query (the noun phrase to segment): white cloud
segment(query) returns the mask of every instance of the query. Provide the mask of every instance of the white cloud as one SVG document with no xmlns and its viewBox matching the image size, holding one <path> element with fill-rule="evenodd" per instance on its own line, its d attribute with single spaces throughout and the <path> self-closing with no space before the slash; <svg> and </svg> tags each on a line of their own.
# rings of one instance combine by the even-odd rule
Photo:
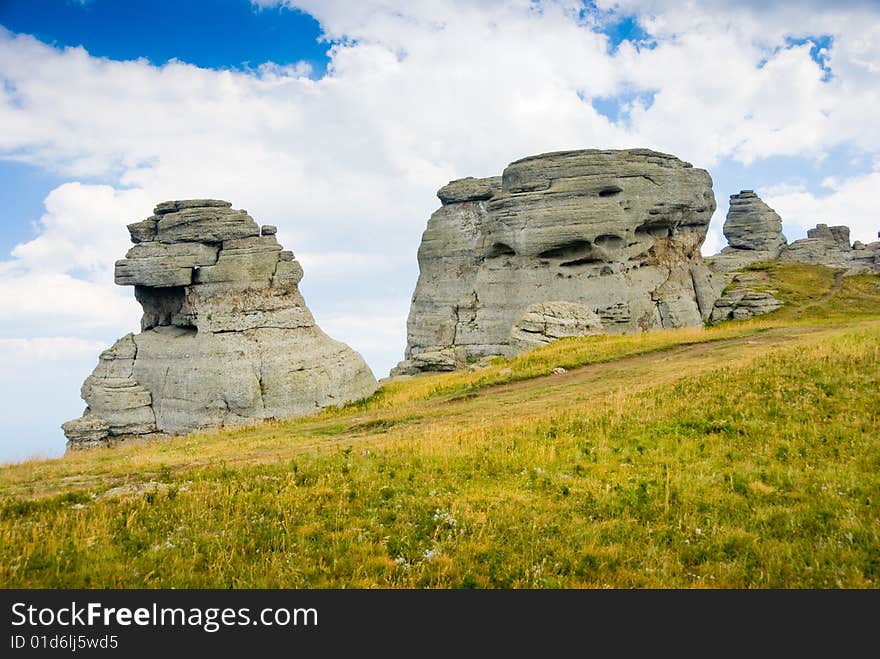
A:
<svg viewBox="0 0 880 659">
<path fill-rule="evenodd" d="M 122 256 L 130 245 L 125 225 L 148 216 L 153 205 L 143 190 L 117 190 L 107 185 L 87 185 L 74 182 L 64 184 L 53 190 L 44 201 L 46 212 L 38 222 L 39 235 L 31 241 L 17 245 L 12 252 L 18 267 L 34 272 L 64 273 L 72 270 L 101 275 L 102 281 L 109 264 L 108 255 L 115 254 Z"/>
<path fill-rule="evenodd" d="M 384 271 L 392 270 L 394 265 L 391 259 L 398 258 L 402 255 L 392 255 L 386 256 L 379 254 L 362 253 L 349 251 L 337 251 L 335 252 L 298 252 L 295 257 L 311 275 L 321 275 L 332 276 L 341 274 L 345 277 L 356 277 Z"/>
<path fill-rule="evenodd" d="M 815 227 L 819 223 L 850 226 L 852 239 L 868 243 L 878 240 L 880 228 L 880 215 L 877 210 L 876 196 L 880 186 L 880 170 L 865 175 L 844 179 L 829 179 L 824 182 L 828 192 L 821 195 L 813 193 L 801 187 L 792 186 L 769 189 L 763 193 L 764 199 L 783 219 L 785 233 L 790 240 L 792 235 L 803 238 L 807 229 Z"/>
<path fill-rule="evenodd" d="M 36 364 L 47 362 L 62 362 L 85 359 L 97 362 L 97 355 L 108 346 L 99 341 L 65 336 L 57 336 L 26 339 L 17 338 L 13 339 L 0 338 L 0 373 L 7 374 L 19 374 L 24 370 L 30 369 Z"/>
<path fill-rule="evenodd" d="M 320 325 L 324 331 L 332 337 L 356 347 L 359 353 L 370 363 L 388 363 L 388 367 L 375 374 L 378 379 L 387 376 L 389 368 L 404 358 L 400 346 L 405 345 L 406 337 L 406 326 L 409 298 L 394 301 L 361 313 L 327 313 L 320 318 Z"/>
<path fill-rule="evenodd" d="M 85 405 L 76 395 L 83 380 L 97 363 L 99 353 L 109 345 L 101 341 L 63 336 L 26 339 L 0 339 L 0 379 L 3 383 L 3 395 L 0 399 L 0 418 L 4 419 L 0 431 L 0 462 L 24 459 L 37 456 L 54 457 L 63 453 L 65 446 L 60 424 L 81 414 Z"/>
<path fill-rule="evenodd" d="M 44 336 L 59 332 L 83 334 L 134 329 L 138 326 L 139 308 L 129 289 L 122 289 L 113 285 L 113 262 L 124 255 L 129 246 L 125 224 L 147 215 L 152 205 L 142 190 L 116 190 L 110 186 L 67 183 L 53 190 L 45 200 L 46 213 L 37 222 L 39 233 L 35 239 L 18 245 L 12 251 L 13 259 L 0 263 L 0 321 L 2 338 Z"/>
<path fill-rule="evenodd" d="M 112 287 L 112 273 L 108 272 L 110 283 L 94 283 L 82 280 L 65 273 L 49 273 L 37 272 L 18 275 L 5 275 L 0 283 L 0 320 L 3 326 L 2 334 L 7 336 L 13 332 L 18 336 L 52 335 L 57 332 L 75 332 L 79 334 L 110 329 L 129 331 L 137 328 L 141 310 L 134 300 L 130 289 L 123 291 Z"/>
<path fill-rule="evenodd" d="M 391 0 L 286 0 L 284 4 L 316 16 L 329 39 L 331 60 L 327 75 L 315 81 L 305 64 L 217 72 L 174 61 L 158 68 L 145 60 L 119 62 L 92 57 L 82 48 L 59 49 L 0 29 L 0 157 L 28 162 L 89 183 L 68 183 L 49 194 L 37 238 L 18 247 L 0 266 L 0 318 L 5 338 L 60 335 L 103 338 L 135 329 L 138 310 L 130 290 L 112 286 L 112 265 L 128 247 L 124 225 L 147 215 L 155 202 L 171 198 L 219 197 L 249 211 L 259 222 L 277 224 L 282 242 L 302 259 L 306 272 L 302 291 L 325 330 L 365 353 L 379 377 L 403 355 L 406 306 L 417 276 L 415 253 L 429 214 L 439 205 L 433 193 L 453 177 L 497 175 L 510 160 L 530 154 L 566 148 L 646 146 L 670 152 L 705 168 L 728 156 L 747 163 L 772 154 L 820 157 L 839 144 L 849 144 L 873 159 L 880 157 L 880 126 L 874 118 L 880 105 L 880 22 L 877 7 L 837 3 L 802 11 L 792 4 L 717 1 L 674 3 L 645 0 L 600 3 L 601 7 L 640 13 L 640 23 L 658 40 L 655 49 L 624 43 L 612 54 L 607 36 L 591 29 L 615 17 L 599 12 L 580 14 L 581 3 L 518 0 L 395 2 Z M 838 180 L 827 197 L 799 191 L 771 198 L 787 224 L 846 209 L 845 221 L 861 235 L 869 229 L 868 210 L 876 178 Z M 633 105 L 627 121 L 614 123 L 593 108 L 591 99 L 653 91 L 651 106 Z M 810 45 L 788 45 L 785 38 L 832 34 L 830 81 L 810 56 Z M 703 252 L 723 245 L 720 208 Z"/>
<path fill-rule="evenodd" d="M 880 91 L 875 80 L 854 81 L 839 75 L 823 82 L 824 71 L 810 57 L 811 44 L 780 47 L 773 53 L 755 43 L 755 34 L 732 30 L 696 30 L 663 42 L 654 49 L 637 51 L 626 44 L 620 50 L 620 62 L 638 87 L 659 89 L 649 110 L 632 113 L 633 129 L 646 143 L 667 143 L 674 153 L 682 153 L 707 167 L 727 155 L 747 164 L 756 159 L 774 155 L 805 155 L 816 159 L 835 146 L 852 141 L 861 149 L 880 150 L 880 129 L 863 108 L 880 106 Z"/>
</svg>

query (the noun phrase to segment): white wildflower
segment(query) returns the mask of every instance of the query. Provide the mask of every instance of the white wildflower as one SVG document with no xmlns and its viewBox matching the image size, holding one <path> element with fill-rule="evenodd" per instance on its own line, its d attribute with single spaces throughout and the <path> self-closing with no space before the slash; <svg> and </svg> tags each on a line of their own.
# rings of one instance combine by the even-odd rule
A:
<svg viewBox="0 0 880 659">
<path fill-rule="evenodd" d="M 457 525 L 457 521 L 450 512 L 436 509 L 433 517 L 434 521 L 439 523 L 439 524 L 448 526 L 454 529 Z"/>
</svg>

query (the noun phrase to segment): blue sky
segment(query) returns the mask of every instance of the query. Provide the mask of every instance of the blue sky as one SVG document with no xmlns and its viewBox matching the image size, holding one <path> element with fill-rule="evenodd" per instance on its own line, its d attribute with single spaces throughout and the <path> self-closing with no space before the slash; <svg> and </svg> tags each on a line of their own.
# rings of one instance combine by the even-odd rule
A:
<svg viewBox="0 0 880 659">
<path fill-rule="evenodd" d="M 279 240 L 296 253 L 306 272 L 301 288 L 322 329 L 360 350 L 379 378 L 402 357 L 409 300 L 418 274 L 416 249 L 439 187 L 455 177 L 498 175 L 506 163 L 525 155 L 558 149 L 649 147 L 675 154 L 711 172 L 718 206 L 703 253 L 723 248 L 721 229 L 729 195 L 751 187 L 780 212 L 788 239 L 798 239 L 816 222 L 847 223 L 857 239 L 870 240 L 877 234 L 876 190 L 880 184 L 880 71 L 880 9 L 875 2 L 821 3 L 700 0 L 687 7 L 658 0 L 599 0 L 583 3 L 519 0 L 405 2 L 401 0 L 175 0 L 0 0 L 0 387 L 10 392 L 0 408 L 6 424 L 0 439 L 0 461 L 63 452 L 60 423 L 82 413 L 79 385 L 94 366 L 101 349 L 137 326 L 139 311 L 130 290 L 112 285 L 112 263 L 126 252 L 125 224 L 147 215 L 156 201 L 184 197 L 221 197 L 249 210 L 259 222 L 279 225 Z"/>
<path fill-rule="evenodd" d="M 328 61 L 326 56 L 327 44 L 318 42 L 321 32 L 318 22 L 306 13 L 280 8 L 256 8 L 245 0 L 177 0 L 170 2 L 151 0 L 4 0 L 0 5 L 0 23 L 11 31 L 33 35 L 42 41 L 57 46 L 83 46 L 94 56 L 120 60 L 145 58 L 154 64 L 163 64 L 172 58 L 209 68 L 256 66 L 263 63 L 290 64 L 305 60 L 314 66 L 317 75 L 322 74 Z"/>
<path fill-rule="evenodd" d="M 157 66 L 176 59 L 202 67 L 242 69 L 255 68 L 268 62 L 287 66 L 305 61 L 312 67 L 311 76 L 318 78 L 326 73 L 330 43 L 323 39 L 319 23 L 305 12 L 279 7 L 256 7 L 248 0 L 178 0 L 174 1 L 138 0 L 0 0 L 0 25 L 13 32 L 32 35 L 45 43 L 61 48 L 83 46 L 92 56 L 120 60 L 146 59 Z M 66 180 L 46 170 L 7 160 L 0 160 L 0 202 L 13 220 L 0 227 L 0 250 L 6 253 L 19 243 L 35 237 L 36 229 L 31 223 L 43 213 L 43 201 L 48 191 Z M 606 27 L 612 51 L 624 40 L 641 41 L 650 40 L 633 16 L 623 16 Z M 620 105 L 631 101 L 634 95 L 628 94 L 593 102 L 603 114 L 615 120 L 620 117 Z"/>
<path fill-rule="evenodd" d="M 304 61 L 310 64 L 316 77 L 323 75 L 328 61 L 328 43 L 319 41 L 321 30 L 316 20 L 303 12 L 279 8 L 256 8 L 247 0 L 178 0 L 170 2 L 151 0 L 0 0 L 0 25 L 13 32 L 32 35 L 45 43 L 58 47 L 82 46 L 93 56 L 121 60 L 147 59 L 158 66 L 174 58 L 205 68 L 247 68 L 270 62 L 282 65 Z M 31 223 L 42 215 L 46 193 L 66 180 L 50 171 L 7 160 L 0 160 L 0 203 L 12 220 L 0 226 L 0 247 L 5 255 L 16 244 L 34 237 L 36 232 Z"/>
</svg>

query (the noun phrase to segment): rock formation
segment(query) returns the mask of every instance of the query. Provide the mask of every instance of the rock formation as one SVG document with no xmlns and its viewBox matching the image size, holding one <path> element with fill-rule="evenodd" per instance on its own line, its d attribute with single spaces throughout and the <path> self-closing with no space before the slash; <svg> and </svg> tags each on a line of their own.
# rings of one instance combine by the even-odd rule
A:
<svg viewBox="0 0 880 659">
<path fill-rule="evenodd" d="M 598 315 L 587 305 L 561 301 L 532 304 L 528 307 L 513 327 L 510 334 L 511 344 L 516 351 L 528 350 L 548 343 L 559 338 L 591 335 L 604 333 L 602 322 Z"/>
<path fill-rule="evenodd" d="M 787 242 L 782 232 L 781 217 L 752 190 L 743 190 L 737 194 L 731 195 L 729 208 L 722 231 L 729 244 L 720 253 L 706 258 L 705 262 L 715 274 L 715 278 L 724 291 L 715 302 L 708 321 L 714 323 L 729 320 L 741 320 L 771 312 L 784 305 L 769 292 L 760 289 L 763 282 L 756 274 L 739 271 L 754 263 L 776 259 Z"/>
<path fill-rule="evenodd" d="M 730 207 L 722 230 L 729 244 L 720 253 L 706 259 L 706 263 L 715 271 L 724 272 L 739 269 L 756 262 L 771 260 L 777 258 L 786 240 L 782 233 L 781 217 L 757 196 L 753 190 L 744 190 L 739 193 L 730 196 Z"/>
<path fill-rule="evenodd" d="M 866 245 L 862 243 L 850 244 L 850 229 L 845 226 L 829 226 L 825 224 L 819 224 L 813 229 L 808 230 L 807 238 L 795 241 L 780 252 L 779 259 L 785 261 L 792 261 L 838 268 L 843 268 L 850 274 L 869 272 L 880 272 L 880 240 Z"/>
<path fill-rule="evenodd" d="M 808 237 L 788 244 L 781 231 L 781 218 L 751 190 L 744 190 L 730 197 L 730 208 L 723 229 L 729 245 L 718 254 L 706 259 L 707 264 L 725 286 L 724 293 L 716 302 L 710 317 L 711 322 L 748 318 L 770 312 L 782 306 L 782 302 L 763 288 L 764 281 L 753 273 L 740 271 L 753 263 L 775 259 L 844 269 L 847 275 L 865 272 L 880 272 L 880 241 L 866 245 L 859 243 L 850 245 L 850 229 L 845 226 L 829 226 L 822 224 L 808 231 Z"/>
<path fill-rule="evenodd" d="M 160 203 L 151 217 L 128 226 L 134 245 L 116 265 L 115 283 L 135 286 L 135 296 L 143 308 L 140 333 L 126 335 L 100 356 L 99 364 L 83 385 L 81 394 L 88 406 L 82 417 L 62 425 L 71 449 L 113 444 L 125 440 L 163 437 L 203 429 L 240 425 L 262 419 L 291 417 L 368 396 L 378 385 L 361 356 L 342 343 L 332 340 L 318 328 L 297 287 L 303 273 L 293 254 L 277 244 L 275 226 L 259 226 L 244 210 L 232 210 L 229 202 L 214 200 L 184 200 Z"/>
<path fill-rule="evenodd" d="M 437 193 L 442 205 L 430 218 L 418 252 L 420 274 L 409 313 L 406 358 L 392 373 L 409 374 L 429 370 L 449 370 L 488 355 L 509 355 L 558 336 L 599 332 L 620 333 L 666 327 L 699 325 L 710 316 L 719 289 L 699 254 L 715 205 L 709 173 L 669 155 L 644 149 L 567 151 L 533 156 L 510 163 L 501 176 L 483 179 L 467 178 L 451 182 Z"/>
<path fill-rule="evenodd" d="M 880 240 L 865 244 L 860 241 L 855 241 L 852 246 L 852 251 L 849 256 L 851 266 L 858 272 L 871 272 L 880 274 Z M 880 238 L 880 232 L 878 232 L 878 238 Z"/>
<path fill-rule="evenodd" d="M 788 244 L 783 234 L 779 215 L 762 201 L 751 189 L 730 196 L 730 207 L 722 230 L 729 244 L 719 254 L 706 258 L 706 263 L 714 272 L 727 273 L 741 269 L 756 262 L 777 259 L 845 269 L 850 274 L 861 272 L 880 272 L 880 241 L 866 245 L 861 243 L 850 245 L 850 231 L 848 227 L 819 224 L 816 228 L 808 230 L 808 237 Z M 732 276 L 726 275 L 727 281 Z"/>
<path fill-rule="evenodd" d="M 728 320 L 743 320 L 774 311 L 782 307 L 784 302 L 773 296 L 772 292 L 765 290 L 766 284 L 765 278 L 756 273 L 746 271 L 732 274 L 730 283 L 715 303 L 710 319 L 711 324 Z"/>
</svg>

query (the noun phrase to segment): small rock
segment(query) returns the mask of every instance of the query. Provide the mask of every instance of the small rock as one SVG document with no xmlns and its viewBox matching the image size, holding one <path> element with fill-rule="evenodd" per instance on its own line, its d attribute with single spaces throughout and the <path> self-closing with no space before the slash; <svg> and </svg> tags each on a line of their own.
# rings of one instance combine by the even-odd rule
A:
<svg viewBox="0 0 880 659">
<path fill-rule="evenodd" d="M 735 275 L 731 286 L 716 302 L 709 321 L 715 323 L 727 320 L 745 320 L 777 310 L 783 306 L 783 302 L 773 296 L 770 292 L 756 290 L 752 287 L 760 286 L 764 282 L 745 273 Z"/>
<path fill-rule="evenodd" d="M 69 440 L 83 446 L 93 446 L 100 445 L 105 442 L 109 434 L 110 425 L 108 421 L 93 414 L 88 411 L 80 418 L 62 424 L 62 429 Z"/>
<path fill-rule="evenodd" d="M 141 221 L 127 225 L 131 238 L 132 242 L 137 243 L 149 241 L 155 239 L 158 217 L 154 216 Z"/>
<path fill-rule="evenodd" d="M 452 181 L 438 191 L 437 195 L 443 204 L 460 203 L 470 201 L 488 200 L 501 190 L 501 177 L 497 176 L 483 179 L 469 177 Z"/>
</svg>

